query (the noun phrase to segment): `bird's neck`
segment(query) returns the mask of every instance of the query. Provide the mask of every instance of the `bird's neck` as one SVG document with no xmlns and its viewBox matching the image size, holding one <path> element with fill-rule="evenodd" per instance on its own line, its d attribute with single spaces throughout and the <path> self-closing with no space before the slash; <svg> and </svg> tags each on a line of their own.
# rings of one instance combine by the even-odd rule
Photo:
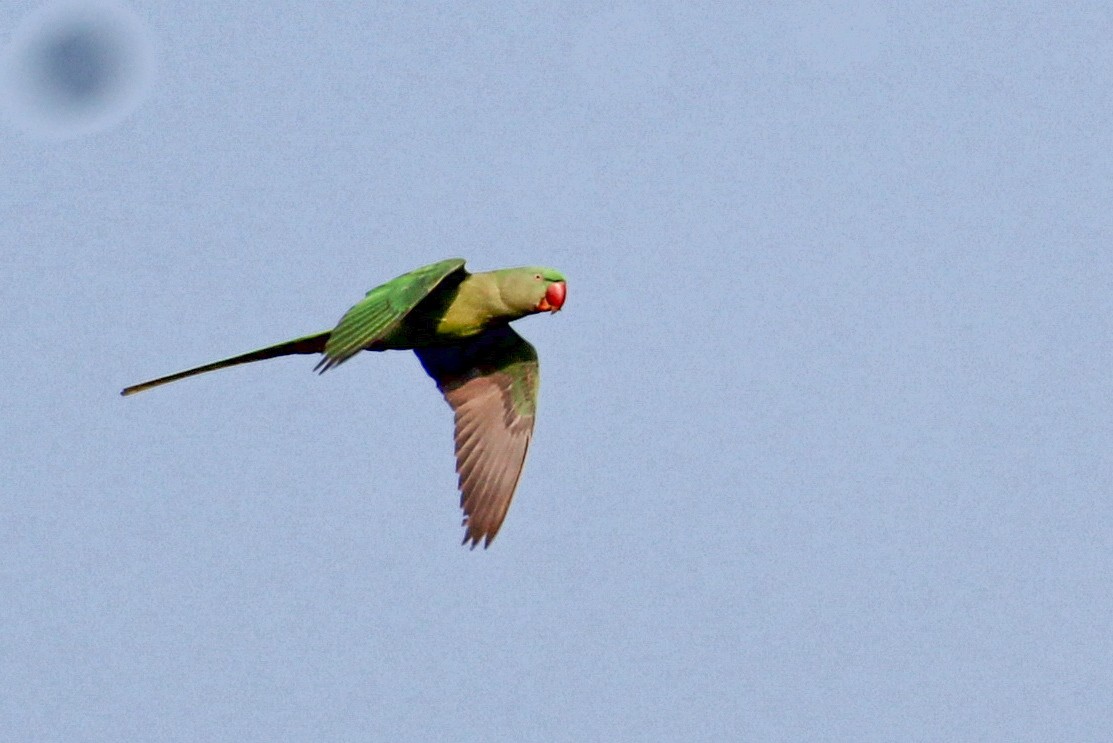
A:
<svg viewBox="0 0 1113 743">
<path fill-rule="evenodd" d="M 447 335 L 459 337 L 467 337 L 483 331 L 494 321 L 515 319 L 521 314 L 508 307 L 500 295 L 497 279 L 489 273 L 478 273 L 467 276 L 460 285 L 437 328 L 438 335 Z"/>
</svg>

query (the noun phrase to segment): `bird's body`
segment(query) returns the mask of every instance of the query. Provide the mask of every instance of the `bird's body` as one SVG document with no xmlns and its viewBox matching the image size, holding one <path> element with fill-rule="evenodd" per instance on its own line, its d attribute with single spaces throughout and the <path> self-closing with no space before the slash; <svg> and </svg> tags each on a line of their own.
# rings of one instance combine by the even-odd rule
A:
<svg viewBox="0 0 1113 743">
<path fill-rule="evenodd" d="M 125 396 L 176 380 L 231 366 L 292 354 L 324 354 L 316 369 L 322 373 L 362 351 L 413 350 L 455 412 L 457 465 L 467 543 L 488 545 L 499 529 L 517 484 L 532 432 L 539 380 L 536 351 L 508 325 L 512 321 L 536 312 L 560 310 L 565 300 L 565 277 L 551 268 L 526 267 L 471 274 L 464 270 L 463 259 L 449 259 L 408 272 L 372 290 L 343 316 L 336 327 L 123 389 Z"/>
</svg>

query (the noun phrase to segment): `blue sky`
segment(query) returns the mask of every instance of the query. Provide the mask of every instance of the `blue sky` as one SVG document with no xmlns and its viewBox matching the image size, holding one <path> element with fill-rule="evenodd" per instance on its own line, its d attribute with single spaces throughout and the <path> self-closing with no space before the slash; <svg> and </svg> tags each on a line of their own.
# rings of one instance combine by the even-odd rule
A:
<svg viewBox="0 0 1113 743">
<path fill-rule="evenodd" d="M 125 110 L 69 137 L 43 136 L 10 112 L 0 143 L 3 368 L 0 491 L 0 737 L 16 740 L 631 740 L 1097 740 L 1111 729 L 1113 480 L 1113 251 L 1113 14 L 1105 4 L 864 4 L 843 12 L 822 4 L 630 3 L 332 4 L 131 4 L 154 60 Z M 541 355 L 543 392 L 531 454 L 504 528 L 488 551 L 461 548 L 449 411 L 410 353 L 366 354 L 319 378 L 305 356 L 240 367 L 122 400 L 121 386 L 331 326 L 367 289 L 413 267 L 458 254 L 474 269 L 551 264 L 570 279 L 566 311 L 517 323 Z M 37 2 L 0 5 L 0 38 L 9 44 Z"/>
</svg>

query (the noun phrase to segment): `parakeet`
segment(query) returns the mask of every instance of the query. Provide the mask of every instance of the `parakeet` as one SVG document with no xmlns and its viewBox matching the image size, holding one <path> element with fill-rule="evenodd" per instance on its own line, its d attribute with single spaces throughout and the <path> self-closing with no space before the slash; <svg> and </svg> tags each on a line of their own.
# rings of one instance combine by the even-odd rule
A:
<svg viewBox="0 0 1113 743">
<path fill-rule="evenodd" d="M 533 429 L 539 383 L 538 359 L 535 349 L 509 326 L 510 322 L 533 313 L 561 310 L 567 293 L 564 275 L 547 267 L 522 267 L 471 274 L 464 269 L 465 261 L 457 257 L 415 269 L 369 291 L 364 299 L 349 309 L 334 328 L 125 388 L 121 394 L 126 396 L 179 379 L 235 365 L 294 354 L 324 354 L 314 370 L 322 373 L 352 358 L 358 351 L 413 350 L 455 413 L 455 451 L 466 544 L 488 546 L 500 528 L 519 480 Z"/>
</svg>

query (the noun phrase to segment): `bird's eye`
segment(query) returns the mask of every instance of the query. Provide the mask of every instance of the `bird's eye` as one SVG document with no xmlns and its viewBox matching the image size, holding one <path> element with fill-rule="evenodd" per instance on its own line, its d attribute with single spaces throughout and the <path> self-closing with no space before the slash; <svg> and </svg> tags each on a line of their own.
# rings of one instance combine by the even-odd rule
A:
<svg viewBox="0 0 1113 743">
<path fill-rule="evenodd" d="M 541 274 L 535 274 L 535 279 L 537 280 L 541 280 L 542 278 Z"/>
</svg>

